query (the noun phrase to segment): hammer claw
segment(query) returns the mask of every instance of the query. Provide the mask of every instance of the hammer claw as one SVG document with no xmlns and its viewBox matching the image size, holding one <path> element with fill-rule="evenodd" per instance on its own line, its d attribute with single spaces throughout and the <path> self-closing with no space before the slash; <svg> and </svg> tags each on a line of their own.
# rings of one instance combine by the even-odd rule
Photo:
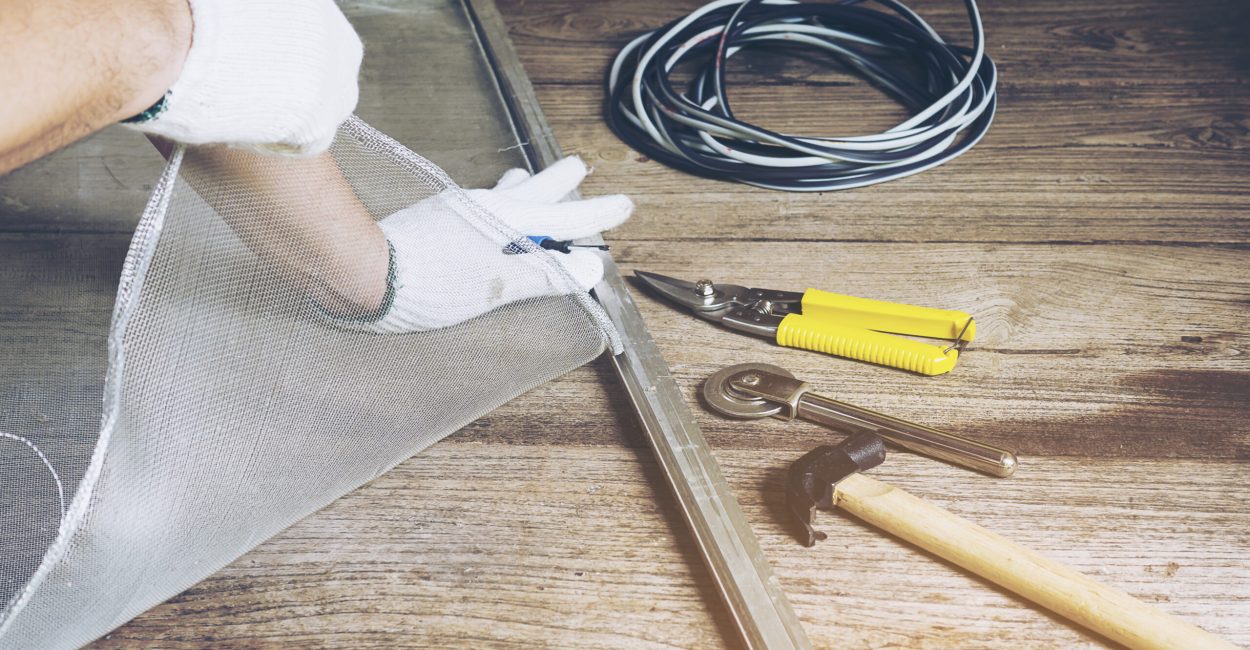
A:
<svg viewBox="0 0 1250 650">
<path fill-rule="evenodd" d="M 817 508 L 832 509 L 835 505 L 833 501 L 833 485 L 848 475 L 874 467 L 884 461 L 885 451 L 882 439 L 871 433 L 862 432 L 854 434 L 836 446 L 821 446 L 809 452 L 792 464 L 787 475 L 786 498 L 794 523 L 794 533 L 805 546 L 811 547 L 818 541 L 826 539 L 828 535 L 813 528 L 812 524 Z"/>
<path fill-rule="evenodd" d="M 826 534 L 820 531 L 815 530 L 812 524 L 817 507 L 813 505 L 805 510 L 794 509 L 795 519 L 801 526 L 794 531 L 796 536 L 803 542 L 806 547 L 812 547 L 817 541 L 821 541 L 827 538 Z"/>
</svg>

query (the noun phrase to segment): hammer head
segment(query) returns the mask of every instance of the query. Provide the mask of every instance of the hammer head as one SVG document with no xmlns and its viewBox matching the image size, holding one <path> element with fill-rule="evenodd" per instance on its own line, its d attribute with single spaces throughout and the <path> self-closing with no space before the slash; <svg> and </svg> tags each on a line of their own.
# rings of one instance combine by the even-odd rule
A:
<svg viewBox="0 0 1250 650">
<path fill-rule="evenodd" d="M 832 509 L 835 505 L 833 501 L 834 485 L 851 474 L 869 469 L 882 463 L 885 458 L 885 449 L 882 439 L 872 433 L 860 432 L 852 435 L 836 446 L 828 445 L 819 447 L 807 453 L 790 466 L 786 480 L 786 499 L 795 534 L 807 547 L 813 546 L 817 540 L 826 540 L 827 534 L 813 529 L 812 522 L 817 508 Z"/>
</svg>

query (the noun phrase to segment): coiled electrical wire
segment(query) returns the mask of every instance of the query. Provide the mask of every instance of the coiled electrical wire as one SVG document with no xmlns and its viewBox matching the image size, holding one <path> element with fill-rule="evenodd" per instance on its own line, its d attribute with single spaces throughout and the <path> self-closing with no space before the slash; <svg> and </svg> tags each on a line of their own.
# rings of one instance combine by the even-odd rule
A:
<svg viewBox="0 0 1250 650">
<path fill-rule="evenodd" d="M 939 165 L 969 150 L 987 132 L 996 108 L 996 69 L 985 49 L 982 24 L 975 0 L 965 0 L 972 31 L 972 47 L 948 44 L 918 15 L 896 0 L 875 0 L 885 11 L 868 8 L 865 0 L 823 3 L 782 0 L 717 0 L 657 30 L 640 35 L 621 50 L 610 69 L 605 120 L 618 137 L 638 151 L 669 166 L 708 178 L 732 180 L 770 189 L 797 191 L 824 191 L 855 188 L 904 177 Z M 843 62 L 851 71 L 877 85 L 914 112 L 911 117 L 887 131 L 871 135 L 829 137 L 782 134 L 738 120 L 730 109 L 725 80 L 725 60 L 752 47 L 815 47 Z M 675 90 L 669 76 L 673 68 L 686 61 L 702 63 L 682 94 Z"/>
</svg>

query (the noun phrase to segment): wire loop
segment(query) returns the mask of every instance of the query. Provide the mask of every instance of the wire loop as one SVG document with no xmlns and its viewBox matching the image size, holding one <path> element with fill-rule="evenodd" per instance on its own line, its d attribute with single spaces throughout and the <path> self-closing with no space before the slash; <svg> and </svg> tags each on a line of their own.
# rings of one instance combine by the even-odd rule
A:
<svg viewBox="0 0 1250 650">
<path fill-rule="evenodd" d="M 669 166 L 701 176 L 788 191 L 828 191 L 866 186 L 915 174 L 957 157 L 977 143 L 988 130 L 996 108 L 996 69 L 985 50 L 982 25 L 975 0 L 965 0 L 972 31 L 972 47 L 949 44 L 915 13 L 896 0 L 875 0 L 886 11 L 867 8 L 865 0 L 850 0 L 835 4 L 776 0 L 717 0 L 670 24 L 635 38 L 618 53 L 609 72 L 606 122 L 622 140 L 638 151 Z M 856 136 L 807 136 L 778 133 L 734 118 L 725 83 L 725 60 L 748 49 L 759 48 L 816 48 L 841 62 L 853 73 L 877 85 L 913 112 L 911 117 L 883 133 Z M 674 68 L 688 60 L 702 65 L 682 93 L 675 90 L 669 75 Z"/>
</svg>

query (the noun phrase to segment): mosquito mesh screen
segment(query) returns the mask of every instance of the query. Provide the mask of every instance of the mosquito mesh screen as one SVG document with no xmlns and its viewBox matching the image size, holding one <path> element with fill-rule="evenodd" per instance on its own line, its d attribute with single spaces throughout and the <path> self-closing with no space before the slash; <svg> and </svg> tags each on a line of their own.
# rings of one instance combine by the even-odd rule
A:
<svg viewBox="0 0 1250 650">
<path fill-rule="evenodd" d="M 455 325 L 413 333 L 379 334 L 360 329 L 379 307 L 369 294 L 389 261 L 369 240 L 338 229 L 320 233 L 308 226 L 355 209 L 374 221 L 433 196 L 457 206 L 458 220 L 429 223 L 431 242 L 477 237 L 486 245 L 500 248 L 521 238 L 477 205 L 435 166 L 353 118 L 342 128 L 326 165 L 219 150 L 175 150 L 132 240 L 111 314 L 98 305 L 99 338 L 107 334 L 107 362 L 63 363 L 83 343 L 55 328 L 2 340 L 6 367 L 23 369 L 0 392 L 0 604 L 0 648 L 70 648 L 87 642 L 195 583 L 285 527 L 520 393 L 593 359 L 613 336 L 597 307 L 548 252 L 523 241 L 517 272 L 547 279 L 549 296 L 511 303 Z M 19 263 L 5 281 L 21 282 Z"/>
</svg>

